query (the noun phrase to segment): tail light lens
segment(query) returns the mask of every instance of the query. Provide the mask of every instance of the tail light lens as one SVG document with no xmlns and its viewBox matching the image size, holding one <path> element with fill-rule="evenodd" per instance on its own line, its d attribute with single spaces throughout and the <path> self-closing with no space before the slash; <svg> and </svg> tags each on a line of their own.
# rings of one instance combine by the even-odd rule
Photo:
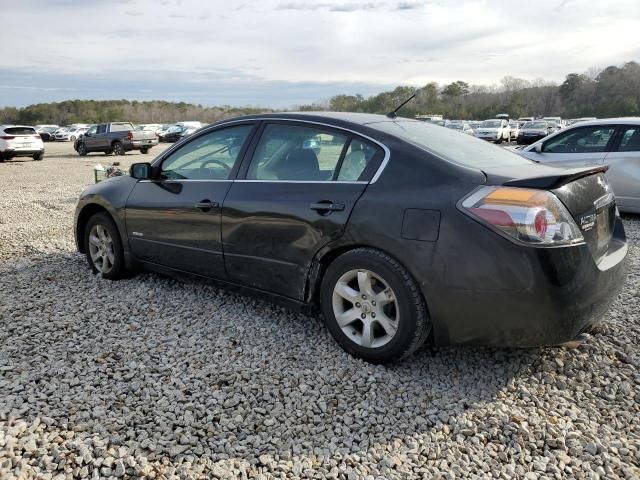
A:
<svg viewBox="0 0 640 480">
<path fill-rule="evenodd" d="M 1 139 L 6 140 L 11 140 L 15 139 L 15 136 L 7 135 L 3 136 L 0 136 Z"/>
<path fill-rule="evenodd" d="M 130 140 L 130 142 L 133 138 L 133 134 L 130 130 L 127 135 L 128 140 Z"/>
<path fill-rule="evenodd" d="M 505 236 L 520 242 L 532 245 L 554 246 L 575 244 L 584 241 L 583 237 L 577 225 L 566 208 L 552 192 L 541 190 L 507 187 L 487 187 L 480 188 L 461 202 L 464 211 Z"/>
</svg>

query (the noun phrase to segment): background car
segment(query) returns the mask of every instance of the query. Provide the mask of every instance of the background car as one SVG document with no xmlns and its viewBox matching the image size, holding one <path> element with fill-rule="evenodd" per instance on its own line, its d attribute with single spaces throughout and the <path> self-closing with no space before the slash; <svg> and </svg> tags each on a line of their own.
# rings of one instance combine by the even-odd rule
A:
<svg viewBox="0 0 640 480">
<path fill-rule="evenodd" d="M 67 127 L 69 128 L 60 129 L 56 131 L 55 136 L 55 141 L 69 141 L 73 142 L 77 139 L 88 130 L 89 127 Z"/>
<path fill-rule="evenodd" d="M 199 128 L 193 127 L 187 127 L 183 129 L 179 136 L 179 139 L 182 139 L 187 137 L 191 135 L 196 132 Z"/>
<path fill-rule="evenodd" d="M 615 194 L 619 210 L 625 212 L 640 213 L 640 118 L 614 118 L 580 122 L 538 141 L 521 151 L 521 155 L 529 159 L 546 164 L 556 165 L 564 167 L 607 166 L 606 176 Z"/>
<path fill-rule="evenodd" d="M 37 127 L 36 131 L 44 142 L 54 141 L 54 138 L 52 138 L 55 132 L 59 127 L 55 126 L 42 126 L 38 128 Z"/>
<path fill-rule="evenodd" d="M 520 124 L 516 121 L 513 121 L 513 120 L 509 122 L 510 136 L 510 141 L 513 140 L 517 140 L 520 130 Z"/>
<path fill-rule="evenodd" d="M 151 163 L 133 163 L 129 175 L 92 185 L 79 198 L 74 222 L 76 240 L 92 271 L 107 279 L 118 279 L 134 268 L 210 278 L 305 310 L 319 305 L 330 333 L 347 352 L 374 363 L 390 362 L 411 354 L 429 338 L 438 345 L 474 344 L 519 346 L 554 345 L 574 339 L 593 328 L 624 283 L 628 261 L 624 228 L 600 168 L 565 169 L 546 166 L 449 130 L 420 121 L 374 114 L 323 113 L 269 114 L 240 117 L 199 130 L 188 141 L 176 144 Z M 307 142 L 320 136 L 323 146 L 317 155 Z"/>
<path fill-rule="evenodd" d="M 510 140 L 510 131 L 507 120 L 502 119 L 489 119 L 482 122 L 480 126 L 475 131 L 475 136 L 481 139 L 498 143 Z"/>
<path fill-rule="evenodd" d="M 452 122 L 445 126 L 447 128 L 471 135 L 474 135 L 474 131 L 469 124 L 465 122 L 455 123 Z"/>
<path fill-rule="evenodd" d="M 17 157 L 31 157 L 35 160 L 42 160 L 44 156 L 44 147 L 43 142 L 40 136 L 36 131 L 34 127 L 17 125 L 0 125 L 0 162 Z"/>
<path fill-rule="evenodd" d="M 526 122 L 519 131 L 517 142 L 518 145 L 527 145 L 537 141 L 556 131 L 554 127 L 547 122 L 542 120 L 536 120 L 534 121 Z"/>
<path fill-rule="evenodd" d="M 172 142 L 177 142 L 180 138 L 181 134 L 186 130 L 186 127 L 181 126 L 176 124 L 177 125 L 173 125 L 159 135 L 158 136 L 160 141 L 174 143 Z"/>
</svg>

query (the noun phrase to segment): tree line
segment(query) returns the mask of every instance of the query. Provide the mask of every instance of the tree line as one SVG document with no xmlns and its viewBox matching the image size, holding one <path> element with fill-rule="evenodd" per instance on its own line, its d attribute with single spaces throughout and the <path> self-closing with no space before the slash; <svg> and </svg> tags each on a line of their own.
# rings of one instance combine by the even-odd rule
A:
<svg viewBox="0 0 640 480">
<path fill-rule="evenodd" d="M 98 123 L 114 121 L 131 121 L 135 123 L 153 123 L 164 124 L 179 121 L 200 121 L 204 123 L 212 123 L 229 117 L 264 112 L 265 109 L 249 107 L 207 107 L 182 102 L 121 100 L 69 100 L 60 102 L 35 104 L 23 108 L 7 107 L 0 109 L 0 124 L 24 124 L 28 125 L 47 124 L 67 125 L 74 123 Z"/>
<path fill-rule="evenodd" d="M 415 92 L 416 98 L 403 107 L 400 114 L 406 118 L 421 114 L 441 114 L 450 119 L 481 119 L 491 118 L 499 113 L 508 113 L 514 118 L 526 116 L 560 116 L 564 118 L 633 116 L 640 115 L 640 65 L 632 61 L 620 66 L 609 66 L 601 71 L 593 70 L 583 74 L 570 73 L 560 86 L 540 79 L 532 81 L 506 76 L 495 86 L 472 85 L 460 80 L 441 86 L 435 82 L 431 82 L 422 87 L 400 86 L 391 91 L 383 92 L 366 98 L 361 95 L 336 95 L 326 102 L 301 106 L 300 110 L 320 110 L 374 113 L 386 113 L 393 110 Z"/>
<path fill-rule="evenodd" d="M 443 86 L 431 81 L 422 87 L 403 86 L 371 96 L 338 94 L 326 101 L 297 107 L 301 111 L 323 110 L 374 113 L 386 113 L 393 110 L 415 92 L 416 98 L 404 107 L 400 114 L 407 117 L 423 114 L 441 114 L 450 119 L 480 119 L 490 118 L 499 113 L 509 113 L 512 117 L 533 116 L 561 116 L 565 118 L 590 117 L 608 117 L 640 115 L 640 65 L 632 61 L 620 66 L 610 66 L 600 71 L 592 70 L 586 73 L 570 73 L 560 86 L 540 79 L 531 81 L 510 76 L 504 77 L 497 86 L 470 85 L 462 79 Z M 8 107 L 0 109 L 0 124 L 14 123 L 30 125 L 52 123 L 63 125 L 73 123 L 95 123 L 124 120 L 140 123 L 168 123 L 181 120 L 196 120 L 208 123 L 235 116 L 275 110 L 249 107 L 207 107 L 182 102 L 111 100 L 70 100 L 61 102 L 37 104 L 22 108 Z"/>
</svg>

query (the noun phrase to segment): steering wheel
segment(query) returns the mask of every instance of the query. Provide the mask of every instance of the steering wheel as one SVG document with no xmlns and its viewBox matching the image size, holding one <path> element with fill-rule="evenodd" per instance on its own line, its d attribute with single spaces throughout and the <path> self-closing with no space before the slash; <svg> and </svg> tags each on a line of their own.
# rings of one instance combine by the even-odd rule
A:
<svg viewBox="0 0 640 480">
<path fill-rule="evenodd" d="M 201 168 L 206 168 L 207 165 L 212 163 L 221 166 L 226 172 L 228 175 L 231 171 L 231 167 L 228 166 L 228 165 L 221 161 L 213 159 L 209 159 L 211 160 L 208 160 L 203 163 Z"/>
</svg>

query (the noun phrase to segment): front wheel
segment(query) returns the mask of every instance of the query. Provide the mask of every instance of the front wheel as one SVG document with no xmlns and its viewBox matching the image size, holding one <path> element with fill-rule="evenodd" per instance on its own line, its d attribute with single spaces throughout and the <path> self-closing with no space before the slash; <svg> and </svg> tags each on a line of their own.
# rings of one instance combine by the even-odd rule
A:
<svg viewBox="0 0 640 480">
<path fill-rule="evenodd" d="M 78 144 L 77 149 L 79 156 L 86 156 L 88 152 L 87 151 L 86 147 L 83 142 L 82 142 Z"/>
<path fill-rule="evenodd" d="M 385 363 L 395 361 L 411 354 L 424 343 L 431 329 L 426 307 L 417 284 L 408 271 L 397 261 L 385 253 L 372 249 L 359 248 L 346 253 L 334 260 L 327 270 L 322 280 L 320 296 L 321 307 L 327 327 L 334 338 L 348 353 L 371 363 Z"/>
<path fill-rule="evenodd" d="M 104 213 L 98 213 L 91 217 L 85 229 L 84 242 L 85 250 L 88 262 L 93 272 L 102 274 L 103 277 L 112 280 L 116 280 L 123 277 L 125 273 L 124 255 L 121 240 L 116 225 L 108 214 Z"/>
</svg>

